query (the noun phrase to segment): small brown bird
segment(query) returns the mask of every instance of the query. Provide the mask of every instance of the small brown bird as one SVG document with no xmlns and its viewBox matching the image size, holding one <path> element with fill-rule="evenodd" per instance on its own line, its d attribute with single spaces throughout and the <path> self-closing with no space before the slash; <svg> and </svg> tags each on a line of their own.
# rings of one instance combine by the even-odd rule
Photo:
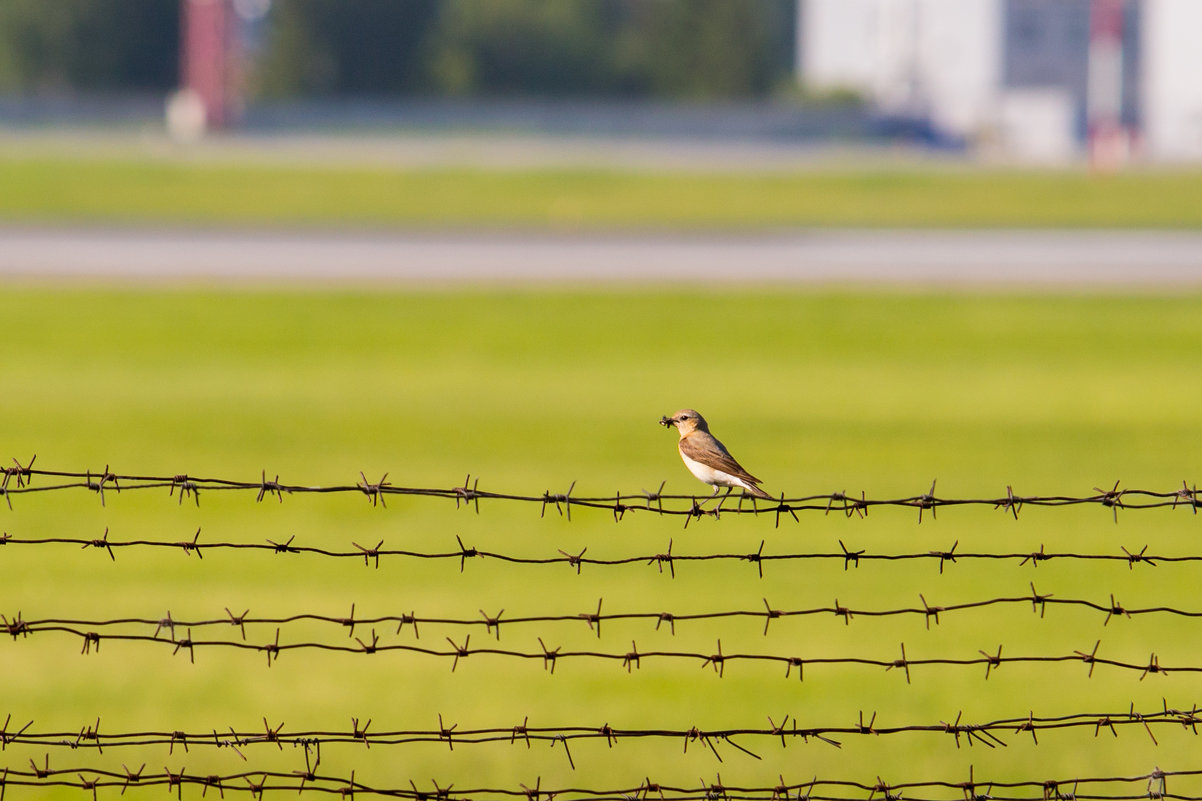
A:
<svg viewBox="0 0 1202 801">
<path fill-rule="evenodd" d="M 772 497 L 757 485 L 762 481 L 745 470 L 731 455 L 724 445 L 710 433 L 707 422 L 699 413 L 691 409 L 682 409 L 670 417 L 661 417 L 660 424 L 666 427 L 674 425 L 679 433 L 678 448 L 684 464 L 697 479 L 714 487 L 714 496 L 722 486 L 727 487 L 727 496 L 736 487 L 753 496 L 768 499 Z"/>
</svg>

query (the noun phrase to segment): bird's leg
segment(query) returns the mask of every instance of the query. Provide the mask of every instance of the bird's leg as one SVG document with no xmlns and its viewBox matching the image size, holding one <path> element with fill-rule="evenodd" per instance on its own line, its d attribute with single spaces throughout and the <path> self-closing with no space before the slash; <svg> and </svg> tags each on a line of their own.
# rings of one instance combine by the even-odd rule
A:
<svg viewBox="0 0 1202 801">
<path fill-rule="evenodd" d="M 729 496 L 733 490 L 733 487 L 727 487 L 726 493 L 724 494 L 717 507 L 715 511 L 720 511 L 725 501 Z M 717 492 L 718 488 L 715 486 L 715 495 Z"/>
<path fill-rule="evenodd" d="M 715 497 L 716 497 L 721 488 L 719 485 L 713 485 L 713 493 L 707 498 L 698 504 L 698 510 Z"/>
</svg>

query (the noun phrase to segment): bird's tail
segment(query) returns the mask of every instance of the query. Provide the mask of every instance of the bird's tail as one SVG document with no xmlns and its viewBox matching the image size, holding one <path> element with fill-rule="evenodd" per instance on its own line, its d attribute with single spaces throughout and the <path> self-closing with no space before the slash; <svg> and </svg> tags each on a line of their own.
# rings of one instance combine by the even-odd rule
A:
<svg viewBox="0 0 1202 801">
<path fill-rule="evenodd" d="M 750 482 L 743 483 L 743 485 L 747 492 L 756 497 L 772 500 L 774 498 L 757 485 Z"/>
</svg>

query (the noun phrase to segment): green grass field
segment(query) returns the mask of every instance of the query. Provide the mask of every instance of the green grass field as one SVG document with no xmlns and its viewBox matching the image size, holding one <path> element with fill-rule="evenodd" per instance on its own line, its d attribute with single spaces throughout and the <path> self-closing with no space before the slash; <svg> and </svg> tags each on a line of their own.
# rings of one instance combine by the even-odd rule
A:
<svg viewBox="0 0 1202 801">
<path fill-rule="evenodd" d="M 327 165 L 303 167 L 221 162 L 42 155 L 0 158 L 0 220 L 23 222 L 61 221 L 306 226 L 550 226 L 561 229 L 657 228 L 754 229 L 790 226 L 1120 227 L 1195 228 L 1202 224 L 1202 178 L 1197 171 L 1135 171 L 1099 176 L 1080 171 L 1003 171 L 972 169 L 893 168 L 750 173 L 560 169 L 506 170 L 363 168 Z"/>
<path fill-rule="evenodd" d="M 882 498 L 919 494 L 938 478 L 938 495 L 1082 494 L 1113 485 L 1170 490 L 1200 475 L 1200 296 L 780 292 L 766 293 L 377 291 L 53 290 L 26 286 L 0 294 L 5 346 L 0 453 L 43 468 L 258 478 L 262 469 L 288 483 L 345 484 L 385 474 L 397 485 L 454 487 L 470 472 L 484 489 L 534 494 L 576 486 L 575 495 L 704 490 L 686 473 L 658 416 L 693 405 L 771 492 L 798 495 L 844 490 Z M 40 731 L 76 732 L 100 718 L 102 731 L 260 729 L 345 728 L 371 718 L 371 730 L 457 726 L 571 725 L 653 727 L 761 726 L 788 715 L 801 726 L 855 725 L 861 711 L 879 726 L 1046 715 L 1189 707 L 1199 700 L 1195 673 L 1147 676 L 1078 663 L 1002 666 L 986 681 L 979 668 L 914 667 L 909 686 L 899 670 L 811 666 L 801 683 L 774 667 L 731 662 L 722 677 L 694 662 L 649 662 L 630 675 L 615 663 L 563 662 L 552 676 L 540 664 L 476 655 L 458 664 L 423 656 L 286 653 L 269 669 L 261 653 L 197 649 L 195 665 L 169 647 L 112 642 L 85 656 L 77 637 L 41 634 L 0 641 L 0 714 Z M 846 572 L 838 562 L 751 564 L 682 564 L 673 580 L 653 567 L 563 569 L 383 560 L 377 570 L 355 560 L 233 552 L 120 551 L 11 544 L 0 548 L 0 612 L 12 616 L 221 618 L 225 608 L 267 616 L 294 612 L 441 615 L 580 613 L 593 610 L 697 612 L 842 604 L 862 608 L 940 604 L 1040 593 L 1202 610 L 1193 564 L 968 562 L 868 563 Z M 592 557 L 673 552 L 838 551 L 840 542 L 872 551 L 1033 551 L 1199 553 L 1199 518 L 1184 510 L 1143 512 L 1025 508 L 1018 521 L 990 508 L 946 509 L 920 525 L 912 510 L 877 509 L 866 519 L 808 513 L 775 529 L 770 516 L 696 521 L 574 510 L 571 522 L 533 506 L 485 502 L 478 516 L 442 500 L 394 498 L 376 509 L 362 496 L 296 496 L 255 504 L 253 494 L 202 494 L 199 508 L 163 493 L 76 493 L 20 494 L 0 510 L 0 529 L 15 537 L 73 536 L 175 540 L 286 541 L 345 550 L 353 542 L 419 550 L 454 550 L 456 536 L 479 548 L 544 556 L 587 549 Z M 573 743 L 573 771 L 560 744 L 323 748 L 321 770 L 381 786 L 474 788 L 636 787 L 645 777 L 666 784 L 807 782 L 813 777 L 890 781 L 1021 779 L 1124 775 L 1198 767 L 1196 738 L 1186 729 L 1121 728 L 1117 737 L 1090 729 L 1007 735 L 1007 748 L 957 743 L 947 733 L 843 737 L 841 749 L 819 742 L 742 741 L 760 760 L 720 743 L 721 763 L 701 743 Z M 1197 619 L 1150 615 L 1127 620 L 1073 608 L 998 607 L 946 617 L 928 630 L 921 618 L 811 617 L 774 621 L 766 637 L 760 620 L 680 624 L 675 637 L 644 622 L 609 622 L 598 641 L 582 622 L 503 629 L 501 646 L 537 651 L 537 642 L 625 653 L 629 647 L 735 652 L 888 658 L 973 657 L 1003 645 L 1005 654 L 1064 654 L 1102 642 L 1101 655 L 1140 663 L 1155 651 L 1162 665 L 1202 665 Z M 247 746 L 248 763 L 213 747 L 79 750 L 8 745 L 3 764 L 22 770 L 49 751 L 51 767 L 186 766 L 190 775 L 305 765 L 299 750 Z M 380 630 L 381 641 L 441 646 L 464 632 L 428 624 L 419 633 Z M 274 631 L 250 629 L 251 642 L 270 642 Z M 46 797 L 9 786 L 6 798 Z M 73 207 L 90 215 L 98 198 Z"/>
</svg>

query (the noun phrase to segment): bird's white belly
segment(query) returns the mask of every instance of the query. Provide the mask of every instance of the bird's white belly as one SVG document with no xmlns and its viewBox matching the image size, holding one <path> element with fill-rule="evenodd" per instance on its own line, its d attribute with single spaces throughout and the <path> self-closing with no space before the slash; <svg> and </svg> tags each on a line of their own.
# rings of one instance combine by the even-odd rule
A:
<svg viewBox="0 0 1202 801">
<path fill-rule="evenodd" d="M 692 459 L 682 453 L 681 457 L 688 470 L 699 480 L 707 484 L 728 487 L 747 487 L 746 482 L 723 471 L 714 468 Z"/>
</svg>

